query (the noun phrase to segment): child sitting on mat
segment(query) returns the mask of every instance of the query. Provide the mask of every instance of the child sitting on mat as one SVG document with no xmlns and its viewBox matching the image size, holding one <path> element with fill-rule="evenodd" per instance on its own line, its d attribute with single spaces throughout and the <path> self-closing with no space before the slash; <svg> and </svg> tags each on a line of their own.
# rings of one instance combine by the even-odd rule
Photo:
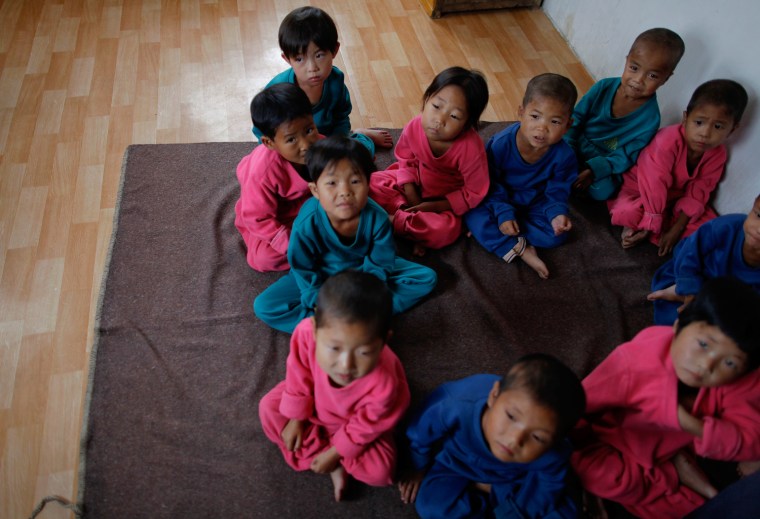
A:
<svg viewBox="0 0 760 519">
<path fill-rule="evenodd" d="M 362 129 L 351 132 L 350 114 L 352 110 L 350 95 L 344 81 L 344 73 L 332 64 L 340 47 L 336 25 L 331 17 L 321 8 L 310 6 L 295 8 L 282 20 L 278 33 L 278 39 L 283 58 L 291 67 L 274 77 L 267 86 L 280 83 L 293 83 L 306 93 L 311 104 L 314 120 L 321 134 L 328 136 L 333 135 L 349 136 L 363 144 L 370 151 L 370 155 L 374 157 L 376 147 L 389 148 L 393 145 L 392 137 L 387 131 L 375 129 Z M 261 128 L 253 127 L 254 134 L 259 138 Z"/>
<path fill-rule="evenodd" d="M 292 225 L 303 203 L 310 198 L 305 160 L 306 151 L 320 137 L 312 118 L 310 105 L 306 94 L 294 85 L 280 84 L 264 89 L 253 98 L 250 108 L 252 120 L 262 130 L 261 143 L 236 166 L 241 195 L 235 206 L 235 224 L 247 247 L 247 261 L 253 269 L 264 272 L 288 270 L 287 253 Z"/>
<path fill-rule="evenodd" d="M 488 102 L 488 88 L 484 77 L 478 72 L 458 67 L 451 67 L 437 75 L 424 93 L 422 113 L 405 126 L 395 148 L 396 161 L 388 170 L 374 174 L 370 187 L 372 196 L 391 216 L 395 234 L 414 241 L 414 255 L 422 256 L 428 248 L 441 248 L 452 243 L 461 235 L 461 216 L 480 203 L 487 193 L 489 185 L 488 166 L 483 141 L 476 131 L 479 118 Z"/>
<path fill-rule="evenodd" d="M 723 276 L 734 277 L 750 285 L 760 292 L 760 195 L 758 195 L 748 215 L 738 214 L 731 214 L 720 216 L 703 224 L 695 233 L 679 242 L 674 251 L 672 258 L 658 269 L 653 278 L 651 288 L 653 292 L 648 295 L 648 299 L 654 302 L 654 323 L 660 325 L 670 325 L 678 318 L 678 310 L 691 302 L 707 279 Z"/>
<path fill-rule="evenodd" d="M 291 270 L 254 299 L 254 310 L 257 316 L 272 327 L 290 333 L 301 320 L 313 312 L 320 287 L 327 277 L 350 268 L 372 273 L 387 283 L 392 294 L 394 313 L 402 312 L 411 307 L 433 290 L 438 276 L 432 269 L 397 257 L 390 223 L 386 212 L 368 196 L 370 174 L 375 168 L 368 151 L 356 141 L 340 136 L 333 136 L 319 141 L 309 149 L 307 161 L 311 181 L 309 185 L 314 197 L 305 203 L 293 225 L 288 254 Z"/>
<path fill-rule="evenodd" d="M 391 484 L 396 460 L 396 450 L 392 430 L 409 405 L 410 395 L 403 368 L 399 360 L 386 344 L 390 334 L 391 296 L 385 284 L 372 274 L 353 271 L 345 271 L 326 280 L 319 292 L 315 315 L 300 322 L 291 339 L 291 350 L 287 360 L 286 378 L 261 399 L 259 414 L 266 436 L 279 447 L 287 463 L 297 471 L 311 470 L 317 473 L 330 473 L 333 482 L 335 501 L 341 501 L 350 475 L 368 485 L 383 486 Z"/>
<path fill-rule="evenodd" d="M 634 164 L 640 151 L 646 146 L 658 130 L 660 123 L 660 114 L 656 92 L 672 75 L 685 50 L 684 42 L 675 32 L 664 28 L 654 28 L 646 31 L 637 36 L 627 56 L 623 76 L 603 79 L 594 84 L 578 103 L 573 114 L 573 125 L 564 138 L 573 147 L 578 157 L 580 173 L 573 186 L 575 190 L 588 193 L 591 198 L 597 200 L 606 200 L 614 195 L 621 183 L 620 176 Z"/>
<path fill-rule="evenodd" d="M 573 518 L 577 516 L 576 506 L 565 489 L 572 447 L 565 436 L 583 414 L 585 395 L 579 379 L 569 368 L 553 357 L 543 354 L 532 354 L 520 358 L 503 377 L 481 374 L 444 384 L 430 395 L 412 419 L 407 431 L 415 473 L 398 484 L 405 503 L 416 502 L 416 509 L 422 518 L 516 517 L 525 518 Z"/>
<path fill-rule="evenodd" d="M 574 151 L 561 139 L 572 123 L 571 115 L 577 98 L 577 90 L 570 80 L 558 74 L 546 73 L 532 78 L 528 83 L 523 101 L 517 110 L 518 122 L 492 137 L 486 147 L 491 177 L 490 193 L 480 205 L 465 215 L 465 222 L 472 234 L 481 245 L 509 263 L 519 258 L 536 271 L 541 278 L 548 278 L 549 270 L 537 253 L 535 246 L 547 248 L 556 247 L 564 243 L 572 226 L 569 216 L 568 200 L 572 183 L 577 176 L 577 162 Z"/>
<path fill-rule="evenodd" d="M 639 518 L 681 518 L 718 493 L 696 464 L 695 455 L 722 461 L 748 461 L 760 459 L 760 322 L 760 294 L 736 279 L 717 278 L 706 282 L 697 297 L 683 311 L 674 325 L 647 327 L 630 341 L 617 347 L 583 382 L 588 397 L 586 419 L 572 435 L 576 448 L 571 461 L 584 486 L 604 512 L 599 497 L 617 502 Z"/>
<path fill-rule="evenodd" d="M 621 238 L 623 248 L 629 248 L 646 239 L 659 247 L 658 254 L 662 256 L 669 254 L 682 237 L 687 237 L 703 224 L 717 216 L 708 203 L 724 172 L 727 156 L 724 143 L 737 127 L 748 101 L 747 93 L 741 85 L 732 80 L 718 79 L 701 84 L 694 92 L 683 115 L 682 122 L 662 129 L 641 153 L 635 165 L 622 176 L 623 182 L 618 196 L 607 203 L 611 217 L 611 224 L 624 227 Z"/>
</svg>

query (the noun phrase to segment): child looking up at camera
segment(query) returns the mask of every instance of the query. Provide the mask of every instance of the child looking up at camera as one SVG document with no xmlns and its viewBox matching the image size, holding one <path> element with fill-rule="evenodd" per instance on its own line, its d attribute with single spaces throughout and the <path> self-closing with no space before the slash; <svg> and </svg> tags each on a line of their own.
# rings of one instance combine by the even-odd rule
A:
<svg viewBox="0 0 760 519">
<path fill-rule="evenodd" d="M 385 130 L 367 129 L 351 131 L 350 114 L 352 110 L 352 105 L 349 92 L 345 84 L 343 71 L 332 65 L 340 47 L 336 25 L 331 17 L 322 9 L 310 6 L 304 6 L 293 10 L 282 21 L 279 30 L 278 39 L 283 58 L 291 68 L 275 76 L 266 86 L 281 83 L 291 83 L 296 85 L 306 93 L 311 104 L 313 116 L 320 133 L 327 136 L 334 135 L 348 136 L 359 141 L 370 151 L 370 155 L 374 156 L 376 146 L 389 149 L 393 143 L 390 134 Z M 254 125 L 254 134 L 259 137 L 259 129 Z"/>
<path fill-rule="evenodd" d="M 521 357 L 503 377 L 492 375 L 476 375 L 442 385 L 431 394 L 413 417 L 407 430 L 413 463 L 417 472 L 399 483 L 402 499 L 405 503 L 416 502 L 416 509 L 422 518 L 518 517 L 533 518 L 543 517 L 572 518 L 577 516 L 576 507 L 564 489 L 572 446 L 565 436 L 583 414 L 585 395 L 579 379 L 569 368 L 553 357 L 541 353 Z"/>
<path fill-rule="evenodd" d="M 461 233 L 461 218 L 468 211 L 478 205 L 488 192 L 489 182 L 487 161 L 482 140 L 476 131 L 479 118 L 488 102 L 488 88 L 484 77 L 478 72 L 458 67 L 451 67 L 438 74 L 424 93 L 422 114 L 416 117 L 405 126 L 395 149 L 397 161 L 388 170 L 374 174 L 370 188 L 372 196 L 390 215 L 396 235 L 410 239 L 414 244 L 414 255 L 423 255 L 427 248 L 441 248 L 454 242 Z"/>
<path fill-rule="evenodd" d="M 748 101 L 747 93 L 741 85 L 732 80 L 718 79 L 701 84 L 694 92 L 683 115 L 683 122 L 662 129 L 641 153 L 635 165 L 622 176 L 623 182 L 618 196 L 608 202 L 612 224 L 623 226 L 622 246 L 627 249 L 646 239 L 659 246 L 659 256 L 669 254 L 680 239 L 691 234 L 705 222 L 718 216 L 709 205 L 710 198 L 724 172 L 727 156 L 724 143 L 737 127 Z"/>
<path fill-rule="evenodd" d="M 614 195 L 621 183 L 620 175 L 634 165 L 640 151 L 646 146 L 658 130 L 660 123 L 660 115 L 656 92 L 670 77 L 684 53 L 685 47 L 682 39 L 673 31 L 663 28 L 654 28 L 641 33 L 635 40 L 626 58 L 625 68 L 622 77 L 605 78 L 599 81 L 581 98 L 573 113 L 573 125 L 564 138 L 576 150 L 580 172 L 573 186 L 578 192 L 586 192 L 593 200 L 607 200 Z"/>
<path fill-rule="evenodd" d="M 292 225 L 302 205 L 310 196 L 305 160 L 306 152 L 313 143 L 320 138 L 312 117 L 308 97 L 294 85 L 280 84 L 264 89 L 253 98 L 250 108 L 252 120 L 262 130 L 261 143 L 237 165 L 237 176 L 240 186 L 240 197 L 235 206 L 235 224 L 247 247 L 247 261 L 253 269 L 264 272 L 288 269 L 287 253 Z"/>
<path fill-rule="evenodd" d="M 698 295 L 682 312 L 674 325 L 647 327 L 630 341 L 619 346 L 583 381 L 587 396 L 586 419 L 572 435 L 576 450 L 572 458 L 573 465 L 587 491 L 597 497 L 618 502 L 639 518 L 681 518 L 718 493 L 704 474 L 698 469 L 694 455 L 725 461 L 747 461 L 760 459 L 760 344 L 760 295 L 750 287 L 733 278 L 716 278 L 705 283 Z"/>
<path fill-rule="evenodd" d="M 558 74 L 546 73 L 532 78 L 528 84 L 522 103 L 517 110 L 518 122 L 492 137 L 486 147 L 491 177 L 490 193 L 480 205 L 465 215 L 465 222 L 472 234 L 481 245 L 509 263 L 518 257 L 536 271 L 541 278 L 549 278 L 549 269 L 538 256 L 535 246 L 549 248 L 563 244 L 572 225 L 568 215 L 568 202 L 571 186 L 577 175 L 577 163 L 573 150 L 561 139 L 572 123 L 571 115 L 577 98 L 577 90 L 570 80 Z"/>
<path fill-rule="evenodd" d="M 404 312 L 433 290 L 437 279 L 435 272 L 431 269 L 396 256 L 394 239 L 387 213 L 376 203 L 368 197 L 370 175 L 375 168 L 368 151 L 356 141 L 338 135 L 321 140 L 311 147 L 307 155 L 307 163 L 311 180 L 309 187 L 314 197 L 304 203 L 293 225 L 288 254 L 291 270 L 260 294 L 254 301 L 254 311 L 259 318 L 276 329 L 290 333 L 302 319 L 313 313 L 320 287 L 329 276 L 350 268 L 374 274 L 387 284 L 392 294 L 394 313 Z"/>
<path fill-rule="evenodd" d="M 261 399 L 259 413 L 265 435 L 279 447 L 287 463 L 296 470 L 330 474 L 333 482 L 335 501 L 341 501 L 350 476 L 369 485 L 382 486 L 391 484 L 396 460 L 396 452 L 392 431 L 410 403 L 410 394 L 403 368 L 399 360 L 386 344 L 389 337 L 392 308 L 391 296 L 385 284 L 372 274 L 353 271 L 344 271 L 326 280 L 320 289 L 314 317 L 303 320 L 296 328 L 291 339 L 291 350 L 287 360 L 286 378 Z"/>
<path fill-rule="evenodd" d="M 660 325 L 670 325 L 677 319 L 679 310 L 692 301 L 706 280 L 717 277 L 726 276 L 737 278 L 751 286 L 760 293 L 760 194 L 748 214 L 729 214 L 720 216 L 703 224 L 695 233 L 679 242 L 674 250 L 673 257 L 656 271 L 651 286 L 653 292 L 648 295 L 648 299 L 654 302 L 654 323 Z"/>
</svg>

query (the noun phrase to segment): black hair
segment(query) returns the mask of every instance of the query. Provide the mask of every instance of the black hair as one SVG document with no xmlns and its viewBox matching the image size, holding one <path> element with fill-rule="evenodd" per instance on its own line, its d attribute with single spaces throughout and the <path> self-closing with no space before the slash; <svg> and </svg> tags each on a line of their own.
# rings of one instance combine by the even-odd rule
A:
<svg viewBox="0 0 760 519">
<path fill-rule="evenodd" d="M 727 277 L 718 277 L 706 281 L 694 299 L 679 315 L 677 323 L 677 333 L 690 324 L 696 322 L 704 322 L 720 329 L 722 333 L 732 339 L 743 352 L 747 354 L 749 370 L 757 368 L 760 363 L 760 295 L 750 286 L 735 278 Z"/>
<path fill-rule="evenodd" d="M 545 73 L 533 77 L 528 83 L 522 103 L 523 109 L 533 100 L 538 97 L 543 97 L 555 100 L 566 106 L 571 115 L 576 102 L 578 94 L 575 86 L 570 79 L 564 76 L 553 73 Z"/>
<path fill-rule="evenodd" d="M 330 319 L 338 319 L 351 323 L 363 323 L 371 332 L 373 337 L 380 337 L 385 341 L 391 328 L 392 308 L 392 297 L 390 291 L 384 282 L 374 275 L 369 273 L 353 270 L 346 270 L 328 278 L 321 287 L 318 296 L 315 311 L 315 328 L 320 328 Z"/>
<path fill-rule="evenodd" d="M 308 47 L 310 42 L 314 42 L 318 49 L 336 53 L 338 48 L 338 37 L 336 25 L 331 17 L 322 9 L 310 6 L 305 6 L 294 9 L 284 18 L 279 27 L 278 38 L 280 48 L 284 55 L 289 58 L 294 57 L 304 52 Z"/>
<path fill-rule="evenodd" d="M 369 150 L 357 140 L 336 134 L 316 142 L 309 148 L 306 154 L 306 164 L 311 181 L 316 182 L 325 169 L 343 159 L 348 159 L 356 170 L 362 173 L 369 183 L 370 175 L 377 170 Z"/>
<path fill-rule="evenodd" d="M 446 69 L 439 73 L 425 91 L 423 97 L 423 109 L 426 102 L 434 95 L 445 87 L 451 85 L 459 86 L 462 90 L 467 103 L 468 118 L 462 131 L 477 126 L 480 117 L 488 102 L 489 94 L 486 78 L 479 71 L 466 69 L 462 67 L 455 66 Z"/>
<path fill-rule="evenodd" d="M 264 136 L 274 139 L 277 129 L 282 124 L 303 117 L 312 116 L 311 104 L 306 93 L 293 83 L 279 83 L 266 88 L 253 97 L 250 107 L 252 121 L 255 127 L 259 129 Z"/>
<path fill-rule="evenodd" d="M 648 42 L 664 48 L 670 53 L 670 64 L 671 72 L 674 70 L 685 52 L 685 45 L 683 40 L 678 34 L 671 30 L 666 28 L 654 28 L 645 31 L 638 35 L 631 47 L 631 52 L 639 43 Z"/>
<path fill-rule="evenodd" d="M 686 108 L 686 113 L 689 114 L 693 109 L 707 104 L 724 107 L 727 109 L 733 119 L 735 125 L 739 123 L 746 107 L 748 102 L 748 95 L 745 89 L 738 82 L 727 79 L 714 79 L 701 84 L 694 92 Z"/>
<path fill-rule="evenodd" d="M 586 400 L 585 392 L 580 380 L 572 370 L 556 358 L 550 355 L 541 353 L 535 353 L 526 355 L 518 359 L 502 380 L 499 387 L 500 393 L 509 389 L 519 389 L 527 391 L 537 403 L 550 409 L 556 413 L 558 424 L 555 442 L 564 437 L 575 425 L 585 412 Z"/>
</svg>

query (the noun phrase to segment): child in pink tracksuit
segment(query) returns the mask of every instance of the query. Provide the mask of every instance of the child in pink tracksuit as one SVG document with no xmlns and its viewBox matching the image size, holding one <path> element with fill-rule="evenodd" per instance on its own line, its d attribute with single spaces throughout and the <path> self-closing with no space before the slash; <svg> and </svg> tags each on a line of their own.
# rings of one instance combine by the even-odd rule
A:
<svg viewBox="0 0 760 519">
<path fill-rule="evenodd" d="M 389 336 L 392 302 L 388 289 L 380 279 L 369 273 L 347 270 L 327 279 L 320 289 L 314 316 L 303 320 L 293 332 L 285 380 L 264 396 L 259 405 L 259 414 L 266 436 L 279 447 L 289 465 L 298 471 L 309 470 L 319 473 L 330 473 L 333 482 L 335 500 L 342 500 L 349 475 L 369 485 L 382 486 L 391 485 L 396 461 L 396 450 L 392 435 L 393 429 L 409 405 L 410 394 L 403 368 L 399 360 L 385 343 Z"/>
<path fill-rule="evenodd" d="M 685 308 L 674 326 L 655 326 L 644 329 L 632 340 L 619 346 L 582 382 L 587 394 L 586 422 L 577 428 L 573 438 L 577 450 L 570 459 L 585 489 L 598 498 L 619 502 L 639 518 L 681 518 L 718 493 L 695 463 L 694 455 L 725 461 L 751 461 L 760 459 L 760 324 L 760 295 L 747 285 L 733 278 L 715 278 L 705 283 L 695 300 Z"/>
<path fill-rule="evenodd" d="M 480 203 L 489 190 L 489 171 L 484 145 L 476 130 L 477 122 L 488 101 L 488 89 L 485 79 L 480 73 L 459 67 L 451 67 L 438 74 L 424 93 L 422 114 L 416 117 L 404 127 L 395 149 L 397 161 L 387 171 L 374 173 L 370 185 L 370 196 L 384 208 L 391 217 L 395 234 L 412 240 L 415 244 L 414 251 L 415 255 L 423 255 L 427 248 L 441 248 L 454 242 L 461 235 L 462 216 Z"/>
<path fill-rule="evenodd" d="M 682 122 L 660 130 L 649 145 L 642 151 L 635 165 L 622 176 L 623 182 L 618 197 L 608 202 L 612 224 L 624 226 L 621 238 L 624 249 L 633 246 L 647 238 L 658 247 L 660 256 L 669 254 L 680 239 L 689 236 L 703 223 L 718 216 L 709 205 L 710 198 L 723 174 L 727 158 L 724 143 L 738 125 L 748 100 L 746 90 L 735 81 L 720 79 L 706 82 L 696 89 L 684 113 Z"/>
<path fill-rule="evenodd" d="M 237 176 L 242 194 L 235 207 L 235 225 L 242 236 L 247 248 L 247 261 L 253 269 L 264 272 L 288 270 L 287 252 L 292 224 L 304 202 L 311 197 L 305 162 L 305 152 L 320 137 L 311 114 L 311 105 L 305 93 L 295 85 L 287 83 L 268 87 L 254 97 L 251 103 L 251 114 L 254 125 L 262 131 L 261 142 L 252 152 L 241 160 L 237 168 Z"/>
</svg>

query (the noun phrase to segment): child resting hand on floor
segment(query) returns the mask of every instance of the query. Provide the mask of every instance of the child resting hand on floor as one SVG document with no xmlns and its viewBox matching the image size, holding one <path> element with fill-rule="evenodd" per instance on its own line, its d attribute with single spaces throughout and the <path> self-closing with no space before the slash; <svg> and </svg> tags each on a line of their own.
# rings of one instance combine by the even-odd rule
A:
<svg viewBox="0 0 760 519">
<path fill-rule="evenodd" d="M 259 407 L 259 414 L 266 436 L 279 447 L 288 464 L 297 471 L 311 470 L 317 473 L 330 473 L 333 482 L 335 501 L 343 499 L 349 475 L 369 485 L 384 486 L 391 484 L 396 462 L 396 450 L 392 432 L 394 427 L 409 405 L 410 395 L 404 371 L 399 360 L 385 343 L 389 337 L 392 308 L 391 295 L 383 282 L 371 274 L 353 271 L 345 271 L 328 279 L 321 288 L 314 317 L 303 320 L 296 328 L 291 339 L 291 349 L 287 362 L 286 378 L 262 398 Z"/>
<path fill-rule="evenodd" d="M 520 358 L 503 377 L 492 375 L 476 375 L 442 385 L 431 394 L 412 418 L 407 430 L 415 472 L 398 483 L 404 503 L 415 502 L 417 511 L 422 518 L 513 517 L 528 518 L 573 518 L 577 516 L 576 506 L 566 490 L 566 480 L 572 448 L 565 436 L 582 415 L 585 403 L 584 391 L 577 376 L 556 358 L 542 354 L 532 354 Z"/>
<path fill-rule="evenodd" d="M 370 175 L 375 168 L 368 151 L 356 141 L 342 136 L 331 136 L 319 141 L 308 152 L 307 163 L 311 180 L 309 184 L 313 197 L 304 203 L 293 225 L 288 253 L 291 270 L 261 293 L 254 301 L 254 313 L 273 328 L 290 333 L 301 320 L 313 313 L 320 287 L 326 278 L 349 268 L 374 274 L 387 284 L 392 294 L 394 314 L 405 311 L 430 293 L 436 285 L 437 275 L 432 269 L 397 256 L 391 226 L 386 212 L 368 196 Z"/>
<path fill-rule="evenodd" d="M 678 311 L 692 301 L 706 280 L 717 277 L 728 276 L 741 280 L 760 292 L 760 194 L 755 200 L 752 208 L 747 215 L 731 214 L 720 216 L 702 225 L 695 233 L 679 242 L 674 251 L 673 257 L 656 271 L 651 284 L 652 292 L 646 297 L 654 303 L 654 324 L 663 325 L 670 325 L 678 318 Z"/>
<path fill-rule="evenodd" d="M 561 139 L 572 123 L 571 115 L 577 98 L 577 90 L 570 80 L 561 75 L 546 73 L 532 78 L 528 83 L 523 101 L 518 110 L 518 122 L 492 137 L 486 147 L 491 179 L 490 193 L 480 205 L 465 215 L 465 222 L 472 234 L 481 245 L 509 263 L 518 257 L 536 271 L 541 278 L 548 278 L 549 270 L 537 253 L 535 246 L 549 248 L 563 245 L 572 226 L 569 216 L 568 200 L 572 183 L 577 176 L 577 161 L 572 149 Z"/>
<path fill-rule="evenodd" d="M 603 79 L 594 84 L 578 103 L 573 113 L 573 125 L 564 138 L 576 152 L 578 158 L 580 173 L 573 186 L 576 191 L 585 192 L 594 200 L 607 200 L 614 195 L 621 183 L 620 176 L 634 164 L 640 151 L 648 144 L 660 126 L 660 114 L 656 92 L 672 75 L 685 50 L 684 42 L 675 32 L 664 28 L 654 28 L 646 31 L 637 36 L 627 56 L 622 76 Z"/>
<path fill-rule="evenodd" d="M 674 326 L 654 326 L 643 330 L 632 340 L 617 347 L 583 382 L 587 397 L 586 419 L 571 436 L 576 447 L 571 461 L 585 489 L 593 495 L 603 511 L 600 498 L 618 502 L 634 515 L 644 518 L 681 518 L 718 493 L 695 463 L 694 454 L 721 461 L 750 461 L 760 459 L 760 324 L 760 295 L 750 287 L 733 278 L 716 278 L 705 283 L 698 295 L 683 311 Z"/>
<path fill-rule="evenodd" d="M 479 118 L 488 102 L 488 86 L 482 74 L 459 67 L 451 67 L 438 74 L 424 93 L 422 114 L 416 117 L 405 126 L 394 151 L 398 161 L 387 170 L 374 174 L 370 186 L 370 195 L 390 214 L 395 234 L 414 241 L 414 255 L 422 256 L 428 248 L 438 249 L 453 243 L 461 234 L 462 216 L 480 203 L 488 192 L 489 182 L 488 166 L 483 142 L 476 130 Z"/>
<path fill-rule="evenodd" d="M 622 176 L 623 182 L 618 196 L 607 203 L 611 217 L 611 223 L 623 227 L 621 239 L 623 248 L 629 248 L 646 239 L 659 246 L 660 257 L 670 253 L 681 238 L 689 236 L 703 224 L 717 216 L 708 203 L 724 172 L 727 156 L 724 143 L 737 127 L 748 101 L 747 93 L 741 85 L 732 80 L 718 79 L 701 84 L 694 92 L 683 115 L 682 123 L 661 129 L 649 145 L 641 152 L 635 165 Z"/>
</svg>

